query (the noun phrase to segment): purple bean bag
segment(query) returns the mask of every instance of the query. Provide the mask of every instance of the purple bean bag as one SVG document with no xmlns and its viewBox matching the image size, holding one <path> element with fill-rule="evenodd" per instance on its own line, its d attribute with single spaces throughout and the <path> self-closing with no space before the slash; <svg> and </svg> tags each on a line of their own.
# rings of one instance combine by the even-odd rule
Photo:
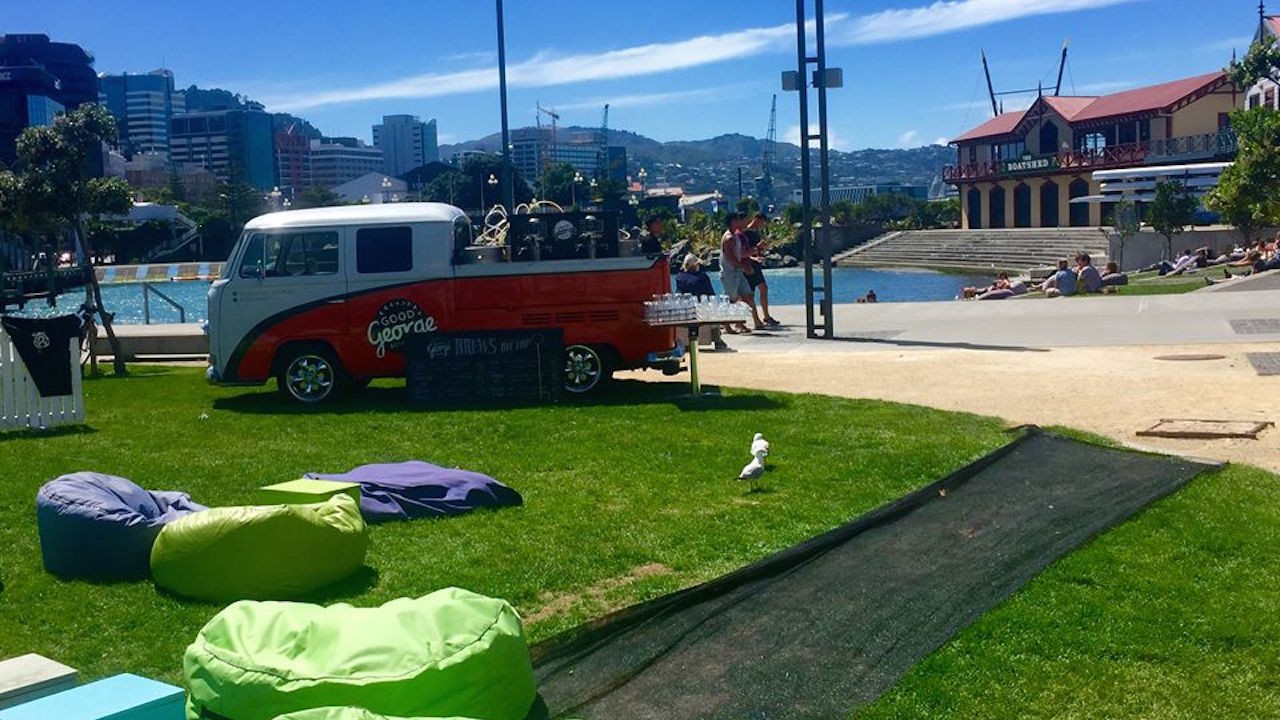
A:
<svg viewBox="0 0 1280 720">
<path fill-rule="evenodd" d="M 307 473 L 306 478 L 357 483 L 361 486 L 361 512 L 367 522 L 458 515 L 479 508 L 495 508 L 522 505 L 523 499 L 517 491 L 486 475 L 466 470 L 445 468 L 421 461 L 408 461 L 401 463 L 372 464 L 360 466 L 347 473 L 337 474 Z"/>
<path fill-rule="evenodd" d="M 164 525 L 192 513 L 207 510 L 182 492 L 148 491 L 125 478 L 94 472 L 77 472 L 59 477 L 42 486 L 36 496 L 37 522 L 44 565 L 49 572 L 67 578 L 83 578 L 99 580 L 134 580 L 149 577 L 151 547 Z"/>
</svg>

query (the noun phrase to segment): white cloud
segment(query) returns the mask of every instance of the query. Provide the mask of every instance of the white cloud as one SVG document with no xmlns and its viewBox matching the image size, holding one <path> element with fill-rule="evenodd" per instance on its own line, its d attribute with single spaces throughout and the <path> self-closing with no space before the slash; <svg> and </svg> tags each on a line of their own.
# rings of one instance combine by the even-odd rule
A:
<svg viewBox="0 0 1280 720">
<path fill-rule="evenodd" d="M 438 59 L 444 62 L 496 62 L 496 52 L 492 51 L 476 51 L 474 52 L 464 52 L 443 56 Z"/>
<path fill-rule="evenodd" d="M 905 148 L 916 147 L 919 139 L 919 132 L 914 129 L 906 131 L 899 135 L 896 144 L 898 148 Z"/>
<path fill-rule="evenodd" d="M 630 78 L 687 69 L 769 53 L 794 51 L 795 27 L 790 23 L 667 42 L 661 42 L 595 53 L 558 54 L 547 51 L 508 66 L 508 82 L 511 87 L 537 88 L 593 81 Z M 928 37 L 1031 16 L 1100 8 L 1139 0 L 940 0 L 926 6 L 882 11 L 858 17 L 835 13 L 826 17 L 829 46 L 879 43 Z M 497 68 L 488 67 L 450 72 L 429 72 L 388 81 L 319 92 L 252 92 L 273 111 L 296 111 L 331 105 L 376 100 L 437 97 L 491 90 L 497 86 Z M 464 59 L 463 54 L 448 59 Z"/>
<path fill-rule="evenodd" d="M 1102 95 L 1116 92 L 1135 87 L 1138 83 L 1128 80 L 1120 80 L 1118 81 L 1107 81 L 1085 84 L 1074 89 L 1076 93 L 1082 95 Z"/>
<path fill-rule="evenodd" d="M 851 144 L 839 133 L 828 126 L 827 140 L 830 149 L 846 152 L 852 150 Z M 799 146 L 801 142 L 800 125 L 791 125 L 782 135 L 781 141 Z M 810 124 L 810 134 L 817 134 L 819 128 L 817 124 Z M 819 144 L 814 140 L 811 145 L 813 150 L 817 150 Z"/>
<path fill-rule="evenodd" d="M 1203 51 L 1227 53 L 1234 50 L 1238 51 L 1242 55 L 1246 52 L 1253 42 L 1253 36 L 1246 36 L 1242 35 L 1233 37 L 1225 38 L 1200 45 L 1197 49 Z"/>
<path fill-rule="evenodd" d="M 706 89 L 646 94 L 635 94 L 616 96 L 606 96 L 558 104 L 554 109 L 559 112 L 582 110 L 601 110 L 606 103 L 613 109 L 659 105 L 680 102 L 685 104 L 730 99 L 741 95 L 740 90 L 736 92 L 731 88 Z"/>
<path fill-rule="evenodd" d="M 950 139 L 946 137 L 939 137 L 934 140 L 933 145 L 944 146 L 949 145 Z"/>
<path fill-rule="evenodd" d="M 1028 17 L 1099 8 L 1137 1 L 1133 0 L 940 0 L 924 7 L 887 10 L 855 18 L 851 25 L 836 41 L 854 44 L 870 44 L 928 37 Z"/>
</svg>

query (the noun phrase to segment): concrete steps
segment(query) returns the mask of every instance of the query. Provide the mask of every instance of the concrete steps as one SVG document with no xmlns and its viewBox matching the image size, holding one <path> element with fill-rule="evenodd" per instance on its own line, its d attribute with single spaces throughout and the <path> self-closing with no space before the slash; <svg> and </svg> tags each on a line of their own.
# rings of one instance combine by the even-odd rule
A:
<svg viewBox="0 0 1280 720">
<path fill-rule="evenodd" d="M 1060 259 L 1067 259 L 1082 251 L 1091 254 L 1095 265 L 1103 265 L 1107 260 L 1108 241 L 1094 228 L 1056 229 L 906 231 L 885 236 L 882 241 L 874 241 L 841 256 L 837 261 L 839 265 L 860 266 L 917 266 L 932 267 L 1023 270 L 1053 264 Z"/>
</svg>

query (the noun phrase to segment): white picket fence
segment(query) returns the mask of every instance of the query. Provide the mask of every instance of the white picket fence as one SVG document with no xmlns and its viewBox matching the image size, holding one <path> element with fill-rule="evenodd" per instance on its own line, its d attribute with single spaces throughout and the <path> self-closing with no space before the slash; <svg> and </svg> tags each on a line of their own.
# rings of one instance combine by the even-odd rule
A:
<svg viewBox="0 0 1280 720">
<path fill-rule="evenodd" d="M 85 412 L 80 365 L 80 348 L 76 338 L 71 338 L 70 369 L 73 391 L 71 395 L 44 398 L 40 396 L 35 384 L 15 346 L 4 331 L 0 328 L 0 431 L 19 429 L 43 429 L 57 426 L 85 422 Z"/>
</svg>

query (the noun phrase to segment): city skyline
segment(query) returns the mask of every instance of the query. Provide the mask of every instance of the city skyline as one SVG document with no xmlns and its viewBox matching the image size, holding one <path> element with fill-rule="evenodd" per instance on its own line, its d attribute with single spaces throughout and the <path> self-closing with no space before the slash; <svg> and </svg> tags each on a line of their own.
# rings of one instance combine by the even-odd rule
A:
<svg viewBox="0 0 1280 720">
<path fill-rule="evenodd" d="M 487 3 L 439 2 L 437 15 L 426 16 L 420 4 L 386 2 L 369 16 L 292 10 L 231 1 L 217 15 L 201 7 L 177 7 L 127 0 L 106 11 L 93 3 L 71 2 L 17 8 L 4 32 L 42 32 L 56 41 L 76 42 L 95 54 L 97 71 L 143 73 L 163 66 L 174 72 L 178 86 L 221 87 L 264 103 L 268 111 L 289 111 L 306 118 L 328 135 L 369 140 L 382 115 L 409 114 L 438 119 L 441 145 L 476 139 L 498 130 L 493 6 Z M 888 0 L 868 7 L 851 1 L 827 3 L 829 64 L 844 68 L 846 88 L 831 93 L 831 134 L 835 148 L 910 147 L 945 141 L 991 115 L 977 50 L 987 50 L 998 91 L 1053 82 L 1062 38 L 1070 36 L 1072 51 L 1062 94 L 1099 94 L 1215 70 L 1248 44 L 1257 4 L 1231 0 L 1210 16 L 1197 0 L 958 0 L 951 2 Z M 611 125 L 662 140 L 698 139 L 734 132 L 762 138 L 766 131 L 770 95 L 779 93 L 778 139 L 792 142 L 798 137 L 795 98 L 778 90 L 778 74 L 795 64 L 794 6 L 753 0 L 737 3 L 731 17 L 720 9 L 656 0 L 643 8 L 582 7 L 558 1 L 539 4 L 539 13 L 517 2 L 506 3 L 512 127 L 535 124 L 536 103 L 558 110 L 563 125 L 598 126 L 604 103 L 611 104 Z M 1006 109 L 1026 104 L 1030 97 L 1009 96 Z M 200 34 L 176 32 L 176 27 L 201 27 Z"/>
</svg>

